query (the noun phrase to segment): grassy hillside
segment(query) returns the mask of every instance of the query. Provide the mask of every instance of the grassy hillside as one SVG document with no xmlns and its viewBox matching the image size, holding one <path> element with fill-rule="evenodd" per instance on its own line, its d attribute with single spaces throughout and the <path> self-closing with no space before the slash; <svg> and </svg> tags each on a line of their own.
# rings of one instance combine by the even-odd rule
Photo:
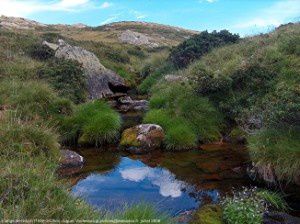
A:
<svg viewBox="0 0 300 224">
<path fill-rule="evenodd" d="M 77 219 L 124 218 L 150 219 L 161 217 L 163 223 L 173 223 L 168 217 L 157 213 L 152 207 L 141 205 L 117 214 L 104 214 L 88 206 L 83 202 L 70 196 L 66 188 L 57 177 L 56 170 L 59 164 L 60 150 L 62 142 L 79 142 L 83 144 L 101 144 L 110 140 L 114 140 L 119 133 L 120 123 L 120 116 L 104 102 L 88 103 L 81 105 L 76 105 L 85 101 L 85 83 L 80 65 L 68 60 L 56 60 L 51 53 L 40 48 L 42 40 L 55 41 L 67 33 L 61 34 L 52 28 L 43 28 L 25 30 L 0 28 L 0 136 L 1 178 L 0 189 L 0 219 Z M 138 64 L 140 58 L 146 59 L 156 53 L 155 49 L 142 49 L 129 45 L 124 45 L 121 51 L 121 44 L 116 46 L 105 43 L 97 43 L 85 40 L 78 41 L 70 38 L 65 38 L 70 42 L 87 48 L 95 52 L 106 66 L 114 69 L 116 65 L 128 81 L 134 76 L 133 85 L 136 77 L 127 72 L 131 69 L 134 63 Z M 129 49 L 133 57 L 127 61 L 123 58 L 130 58 Z M 146 56 L 140 54 L 145 51 Z M 138 72 L 132 74 L 137 75 Z"/>
<path fill-rule="evenodd" d="M 186 68 L 173 73 L 180 77 L 181 85 L 190 85 L 192 90 L 185 88 L 175 94 L 177 100 L 189 91 L 197 93 L 198 97 L 205 97 L 224 116 L 223 128 L 218 130 L 227 136 L 229 130 L 233 129 L 233 133 L 238 133 L 248 137 L 249 147 L 252 160 L 256 163 L 262 165 L 272 165 L 279 180 L 291 180 L 299 174 L 300 162 L 300 143 L 299 139 L 300 117 L 300 53 L 299 49 L 300 43 L 300 24 L 287 24 L 268 34 L 245 38 L 238 43 L 214 49 Z M 155 85 L 149 90 L 152 95 L 151 101 L 157 101 L 157 89 L 164 84 L 164 77 L 160 72 L 161 81 L 154 81 Z M 177 88 L 175 83 L 171 82 L 168 88 Z M 173 110 L 179 111 L 181 106 L 180 102 Z M 214 118 L 213 114 L 206 114 L 207 119 Z M 165 94 L 160 94 L 164 101 L 168 101 Z M 191 108 L 186 108 L 186 113 L 192 112 Z M 157 108 L 153 105 L 150 113 Z M 204 103 L 201 107 L 207 107 Z M 166 106 L 162 109 L 168 110 Z"/>
<path fill-rule="evenodd" d="M 25 20 L 27 26 L 29 22 L 29 29 L 23 29 L 21 25 L 24 21 L 13 17 L 0 17 L 0 22 L 5 21 L 10 23 L 19 25 L 18 28 L 5 25 L 1 28 L 2 32 L 7 32 L 18 35 L 20 37 L 27 35 L 38 44 L 45 40 L 51 42 L 55 42 L 61 38 L 72 44 L 86 48 L 96 54 L 102 64 L 106 67 L 115 71 L 127 80 L 128 84 L 134 87 L 140 80 L 140 70 L 154 55 L 168 54 L 171 47 L 175 46 L 187 38 L 195 34 L 197 32 L 175 27 L 151 23 L 135 22 L 125 22 L 115 23 L 97 27 L 82 27 L 66 25 L 49 25 L 37 24 L 35 21 Z M 126 30 L 137 32 L 150 38 L 158 46 L 153 48 L 146 45 L 139 46 L 130 44 L 122 43 L 119 37 Z"/>
</svg>

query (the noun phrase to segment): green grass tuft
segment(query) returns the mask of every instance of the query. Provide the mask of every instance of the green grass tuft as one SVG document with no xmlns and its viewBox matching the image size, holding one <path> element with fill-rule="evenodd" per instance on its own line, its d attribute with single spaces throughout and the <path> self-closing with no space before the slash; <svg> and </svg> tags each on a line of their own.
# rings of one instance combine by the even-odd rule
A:
<svg viewBox="0 0 300 224">
<path fill-rule="evenodd" d="M 63 139 L 64 141 L 73 142 L 77 142 L 77 140 L 79 144 L 94 144 L 98 147 L 100 144 L 107 143 L 113 141 L 118 137 L 121 126 L 121 120 L 119 114 L 112 109 L 110 107 L 108 104 L 102 101 L 94 101 L 77 106 L 73 115 L 66 118 L 62 125 Z"/>
<path fill-rule="evenodd" d="M 194 147 L 198 141 L 207 142 L 217 140 L 220 136 L 220 131 L 222 119 L 221 115 L 207 99 L 196 95 L 189 85 L 177 83 L 160 83 L 152 89 L 153 94 L 150 100 L 150 106 L 151 110 L 147 113 L 144 119 L 144 123 L 154 123 L 162 126 L 166 133 L 165 144 L 167 149 L 186 149 Z"/>
</svg>

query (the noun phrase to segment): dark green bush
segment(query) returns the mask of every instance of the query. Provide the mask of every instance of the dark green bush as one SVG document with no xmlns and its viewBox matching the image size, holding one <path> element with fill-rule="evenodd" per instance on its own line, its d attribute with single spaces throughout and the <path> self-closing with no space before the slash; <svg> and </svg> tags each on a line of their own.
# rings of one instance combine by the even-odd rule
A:
<svg viewBox="0 0 300 224">
<path fill-rule="evenodd" d="M 195 35 L 189 39 L 180 44 L 172 50 L 169 58 L 177 68 L 181 68 L 185 67 L 195 60 L 199 58 L 210 51 L 211 49 L 227 44 L 235 43 L 239 40 L 239 36 L 236 34 L 231 34 L 228 30 L 223 30 L 219 32 L 213 31 L 211 34 L 206 31 L 202 32 L 199 34 Z"/>
<path fill-rule="evenodd" d="M 54 57 L 54 51 L 48 47 L 41 44 L 41 43 L 37 43 L 33 45 L 32 45 L 28 50 L 29 55 L 33 58 L 39 60 L 43 60 L 41 61 L 47 60 Z"/>
</svg>

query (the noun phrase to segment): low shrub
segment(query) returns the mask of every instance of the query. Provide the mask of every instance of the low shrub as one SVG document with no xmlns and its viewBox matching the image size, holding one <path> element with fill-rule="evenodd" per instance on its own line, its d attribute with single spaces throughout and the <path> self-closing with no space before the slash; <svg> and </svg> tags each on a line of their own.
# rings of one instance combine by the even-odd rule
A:
<svg viewBox="0 0 300 224">
<path fill-rule="evenodd" d="M 255 188 L 245 188 L 240 191 L 234 191 L 232 196 L 228 196 L 223 199 L 221 203 L 223 207 L 223 217 L 227 224 L 263 224 L 263 214 L 269 211 L 274 210 L 279 210 L 286 209 L 286 205 L 280 195 L 274 192 L 262 191 Z"/>
<path fill-rule="evenodd" d="M 60 96 L 67 98 L 78 104 L 86 101 L 87 97 L 87 85 L 86 78 L 83 73 L 81 66 L 77 63 L 73 61 L 69 60 L 53 59 L 45 64 L 45 65 L 38 70 L 38 77 L 45 80 L 56 90 L 57 90 Z"/>
<path fill-rule="evenodd" d="M 196 59 L 198 59 L 202 56 L 207 53 L 212 49 L 226 44 L 235 43 L 239 40 L 239 36 L 236 34 L 231 34 L 228 30 L 223 30 L 219 32 L 213 31 L 211 34 L 206 31 L 202 32 L 186 40 L 173 49 L 172 50 L 169 58 L 177 68 L 181 68 L 185 67 L 189 64 Z"/>
<path fill-rule="evenodd" d="M 121 120 L 119 114 L 112 109 L 111 109 L 109 105 L 102 101 L 94 101 L 77 106 L 73 115 L 65 119 L 62 126 L 63 140 L 71 143 L 77 142 L 80 144 L 95 144 L 96 146 L 116 140 L 121 126 Z"/>
<path fill-rule="evenodd" d="M 31 47 L 27 50 L 29 55 L 33 58 L 37 60 L 41 60 L 44 61 L 54 57 L 55 52 L 51 49 L 49 47 L 45 46 L 40 43 L 36 43 L 36 44 L 29 46 Z"/>
</svg>

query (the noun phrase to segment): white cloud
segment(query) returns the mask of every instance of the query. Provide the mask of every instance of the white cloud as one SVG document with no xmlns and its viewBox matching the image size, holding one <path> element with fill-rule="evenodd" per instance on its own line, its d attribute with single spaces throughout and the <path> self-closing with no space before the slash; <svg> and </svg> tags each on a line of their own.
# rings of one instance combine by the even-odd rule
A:
<svg viewBox="0 0 300 224">
<path fill-rule="evenodd" d="M 13 16 L 21 17 L 25 17 L 33 13 L 41 12 L 46 11 L 79 11 L 92 8 L 97 8 L 91 0 L 53 0 L 48 2 L 36 0 L 1 0 L 0 15 Z M 111 3 L 105 1 L 99 8 L 106 8 L 111 6 Z"/>
<path fill-rule="evenodd" d="M 147 18 L 147 15 L 138 11 L 134 10 L 131 10 L 130 13 L 133 14 L 136 19 L 142 19 Z"/>
<path fill-rule="evenodd" d="M 219 1 L 217 0 L 199 0 L 200 3 L 206 2 L 209 3 L 213 3 Z"/>
<path fill-rule="evenodd" d="M 118 19 L 118 15 L 113 15 L 115 16 L 112 16 L 105 20 L 100 23 L 102 25 L 108 24 L 109 23 L 114 22 Z"/>
<path fill-rule="evenodd" d="M 108 8 L 112 6 L 112 4 L 113 3 L 105 2 L 99 7 L 103 9 Z"/>
<path fill-rule="evenodd" d="M 236 24 L 233 26 L 234 28 L 243 29 L 249 28 L 254 27 L 252 28 L 276 27 L 280 25 L 281 24 L 288 22 L 288 20 L 293 19 L 299 16 L 300 14 L 300 5 L 298 0 L 288 0 L 286 1 L 281 1 L 274 4 L 270 7 L 266 9 L 261 10 L 257 15 L 250 19 Z"/>
<path fill-rule="evenodd" d="M 185 183 L 176 179 L 175 177 L 170 171 L 161 169 L 145 167 L 139 167 L 135 168 L 131 168 L 125 169 L 120 171 L 122 178 L 132 181 L 137 182 L 143 181 L 145 179 L 149 180 L 152 184 L 158 187 L 159 187 L 159 192 L 162 196 L 176 198 L 181 196 L 182 194 L 182 189 L 185 185 Z"/>
</svg>

